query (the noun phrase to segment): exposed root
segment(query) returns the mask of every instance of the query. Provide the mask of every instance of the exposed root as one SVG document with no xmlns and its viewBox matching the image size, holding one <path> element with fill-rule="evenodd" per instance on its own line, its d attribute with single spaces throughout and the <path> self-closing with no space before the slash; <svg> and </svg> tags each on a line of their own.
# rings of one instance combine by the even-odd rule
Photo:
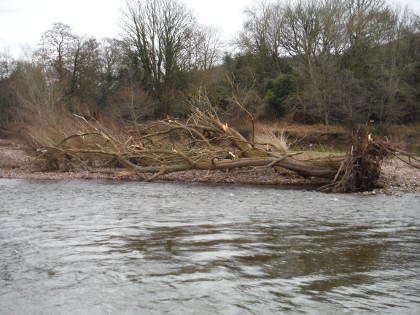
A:
<svg viewBox="0 0 420 315">
<path fill-rule="evenodd" d="M 379 138 L 375 138 L 369 133 L 360 130 L 353 135 L 353 144 L 350 153 L 346 159 L 342 161 L 338 170 L 331 183 L 323 187 L 321 190 L 341 193 L 348 192 L 369 191 L 380 187 L 378 181 L 380 176 L 380 172 L 383 161 L 391 156 L 395 156 L 411 166 L 418 168 L 418 166 L 404 160 L 397 155 L 398 151 L 387 142 Z M 403 151 L 403 154 L 415 160 L 417 160 L 409 154 Z"/>
</svg>

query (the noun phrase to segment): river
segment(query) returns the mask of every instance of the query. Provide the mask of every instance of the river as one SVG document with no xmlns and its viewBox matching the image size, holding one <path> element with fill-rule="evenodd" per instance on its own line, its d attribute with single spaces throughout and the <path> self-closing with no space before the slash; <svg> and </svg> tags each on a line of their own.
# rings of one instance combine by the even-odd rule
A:
<svg viewBox="0 0 420 315">
<path fill-rule="evenodd" d="M 370 196 L 325 194 L 316 192 L 253 186 L 162 183 L 123 183 L 108 181 L 44 181 L 0 179 L 0 314 L 280 314 L 284 313 L 339 314 L 377 313 L 384 314 L 420 314 L 420 194 L 407 194 L 400 196 Z"/>
</svg>

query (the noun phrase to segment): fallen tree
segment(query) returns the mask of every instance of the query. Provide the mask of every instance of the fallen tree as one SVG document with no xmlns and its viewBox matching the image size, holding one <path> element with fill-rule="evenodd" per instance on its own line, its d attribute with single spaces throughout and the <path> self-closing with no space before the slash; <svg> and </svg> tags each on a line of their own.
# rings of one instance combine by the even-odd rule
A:
<svg viewBox="0 0 420 315">
<path fill-rule="evenodd" d="M 239 168 L 249 168 L 249 172 L 262 168 L 286 169 L 304 177 L 323 179 L 325 184 L 321 189 L 325 191 L 340 192 L 348 192 L 370 190 L 376 187 L 382 161 L 387 157 L 398 153 L 389 144 L 364 132 L 358 132 L 353 135 L 353 145 L 351 151 L 346 155 L 310 160 L 300 160 L 296 158 L 300 153 L 291 153 L 271 143 L 259 143 L 247 140 L 238 132 L 226 124 L 222 123 L 214 112 L 195 109 L 186 121 L 168 119 L 143 125 L 136 125 L 129 133 L 116 136 L 97 121 L 88 121 L 81 117 L 76 118 L 83 120 L 85 127 L 83 131 L 68 136 L 55 145 L 38 146 L 39 159 L 44 160 L 50 169 L 65 169 L 79 167 L 91 170 L 99 165 L 112 165 L 122 167 L 137 175 L 139 180 L 152 181 L 165 174 L 190 170 L 229 170 Z"/>
</svg>

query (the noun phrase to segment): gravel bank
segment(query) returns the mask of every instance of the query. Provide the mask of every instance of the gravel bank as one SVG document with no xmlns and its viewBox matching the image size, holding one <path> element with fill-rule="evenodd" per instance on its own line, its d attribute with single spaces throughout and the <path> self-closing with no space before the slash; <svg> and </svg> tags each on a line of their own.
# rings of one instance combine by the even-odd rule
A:
<svg viewBox="0 0 420 315">
<path fill-rule="evenodd" d="M 128 181 L 137 180 L 137 177 L 130 172 L 119 169 L 99 169 L 95 172 L 82 171 L 72 172 L 38 172 L 31 169 L 32 158 L 24 146 L 13 141 L 0 139 L 0 178 L 43 179 L 57 180 L 68 179 L 95 179 L 126 180 Z M 244 170 L 227 172 L 223 171 L 212 172 L 195 170 L 169 174 L 160 178 L 159 181 L 170 181 L 193 182 L 249 184 L 266 185 L 276 185 L 309 188 L 317 188 L 320 184 L 308 179 L 304 179 L 291 172 L 287 171 L 281 174 L 275 172 L 271 169 L 260 169 L 262 170 L 248 172 Z M 382 168 L 381 182 L 384 188 L 376 190 L 372 194 L 381 193 L 393 194 L 404 192 L 420 192 L 420 170 L 409 166 L 401 161 L 394 159 L 385 163 Z"/>
</svg>

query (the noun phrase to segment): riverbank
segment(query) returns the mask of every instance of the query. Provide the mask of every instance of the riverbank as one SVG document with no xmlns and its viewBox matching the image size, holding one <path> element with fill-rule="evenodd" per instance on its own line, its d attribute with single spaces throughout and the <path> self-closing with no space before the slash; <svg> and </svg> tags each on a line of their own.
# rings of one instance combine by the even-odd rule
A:
<svg viewBox="0 0 420 315">
<path fill-rule="evenodd" d="M 34 157 L 31 154 L 29 149 L 23 144 L 15 141 L 0 139 L 0 178 L 38 179 L 43 180 L 84 179 L 99 179 L 133 181 L 138 180 L 137 176 L 132 172 L 121 169 L 109 168 L 99 168 L 92 171 L 79 170 L 68 172 L 42 172 L 38 171 L 33 168 Z M 196 170 L 174 173 L 163 176 L 158 179 L 162 181 L 187 182 L 218 183 L 225 183 L 263 185 L 273 185 L 311 188 L 315 189 L 323 184 L 322 182 L 316 182 L 312 179 L 306 179 L 301 177 L 290 171 L 285 170 L 279 173 L 270 168 L 252 168 L 229 171 L 202 171 Z M 376 190 L 370 193 L 387 193 L 391 194 L 405 192 L 420 192 L 420 170 L 409 166 L 398 159 L 386 161 L 382 166 L 380 183 L 384 188 Z"/>
</svg>

